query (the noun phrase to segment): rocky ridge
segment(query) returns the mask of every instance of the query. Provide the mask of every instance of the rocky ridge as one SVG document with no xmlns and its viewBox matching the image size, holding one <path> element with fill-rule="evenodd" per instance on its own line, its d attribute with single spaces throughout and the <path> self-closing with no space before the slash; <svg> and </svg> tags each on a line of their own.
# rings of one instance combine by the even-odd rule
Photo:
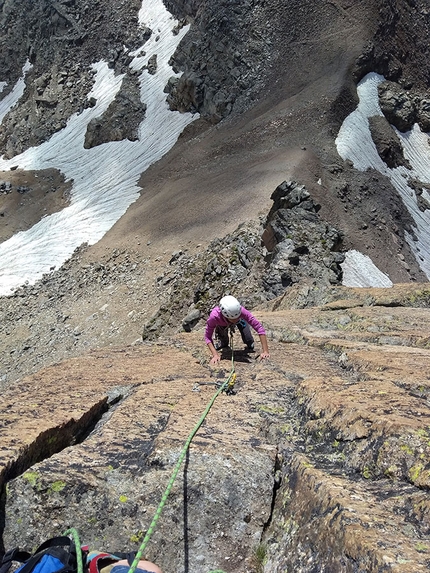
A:
<svg viewBox="0 0 430 573">
<path fill-rule="evenodd" d="M 285 291 L 286 287 L 299 283 L 306 278 L 324 285 L 341 284 L 343 255 L 340 251 L 342 243 L 342 234 L 320 219 L 318 215 L 319 208 L 305 188 L 293 181 L 285 181 L 276 188 L 271 197 L 273 205 L 267 217 L 257 225 L 253 223 L 243 224 L 231 235 L 212 241 L 203 255 L 190 260 L 182 251 L 174 253 L 170 262 L 179 264 L 174 271 L 158 278 L 160 284 L 168 286 L 168 298 L 154 316 L 144 325 L 143 338 L 153 338 L 170 328 L 174 330 L 181 321 L 185 329 L 194 327 L 217 303 L 223 293 L 228 292 L 239 297 L 244 305 L 250 308 Z M 184 318 L 184 311 L 187 307 L 189 312 Z"/>
<path fill-rule="evenodd" d="M 101 344 L 116 344 L 120 341 L 135 342 L 140 339 L 143 327 L 144 337 L 153 339 L 166 332 L 175 332 L 181 324 L 188 329 L 200 323 L 225 291 L 236 294 L 244 304 L 251 308 L 284 292 L 285 288 L 306 279 L 324 286 L 341 283 L 342 235 L 319 217 L 319 209 L 303 185 L 291 181 L 280 184 L 272 194 L 273 206 L 266 218 L 241 225 L 231 234 L 213 241 L 205 248 L 199 246 L 196 252 L 190 252 L 185 248 L 157 257 L 143 256 L 138 251 L 115 249 L 103 260 L 84 263 L 82 258 L 88 247 L 82 246 L 60 269 L 45 276 L 36 285 L 25 285 L 9 297 L 0 299 L 0 332 L 3 338 L 2 383 L 11 383 L 21 375 L 53 363 L 66 355 L 74 355 Z"/>
</svg>

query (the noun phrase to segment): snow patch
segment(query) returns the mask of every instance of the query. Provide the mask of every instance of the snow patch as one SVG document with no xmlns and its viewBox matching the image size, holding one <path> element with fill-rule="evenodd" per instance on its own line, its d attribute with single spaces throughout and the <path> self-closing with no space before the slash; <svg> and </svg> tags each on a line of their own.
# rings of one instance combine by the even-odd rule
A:
<svg viewBox="0 0 430 573">
<path fill-rule="evenodd" d="M 383 273 L 377 268 L 369 257 L 355 250 L 351 250 L 346 253 L 345 261 L 342 263 L 343 279 L 342 285 L 350 287 L 392 287 L 393 284 L 387 275 Z"/>
<path fill-rule="evenodd" d="M 97 99 L 96 105 L 70 117 L 65 128 L 53 135 L 48 141 L 9 160 L 0 159 L 0 170 L 8 170 L 12 166 L 34 170 L 49 168 L 59 169 L 68 181 L 73 181 L 70 205 L 61 211 L 46 217 L 27 231 L 18 233 L 0 245 L 0 295 L 7 295 L 26 282 L 33 284 L 52 269 L 62 265 L 82 243 L 95 244 L 108 231 L 138 197 L 140 189 L 137 184 L 141 173 L 170 150 L 185 127 L 200 116 L 168 110 L 164 88 L 170 76 L 178 76 L 167 63 L 190 26 L 185 26 L 175 35 L 172 30 L 178 23 L 165 8 L 162 0 L 143 0 L 139 14 L 139 24 L 151 27 L 153 33 L 145 45 L 145 56 L 140 56 L 143 47 L 132 54 L 131 69 L 140 71 L 141 100 L 147 105 L 146 115 L 139 127 L 139 140 L 134 142 L 126 140 L 106 143 L 90 149 L 84 149 L 85 132 L 91 119 L 101 116 L 119 91 L 123 76 L 116 76 L 104 61 L 94 65 L 96 72 L 95 84 L 88 96 Z M 24 85 L 24 76 L 15 87 L 7 109 L 3 99 L 6 112 L 21 97 Z M 144 68 L 153 54 L 157 54 L 157 71 L 153 76 Z"/>
<path fill-rule="evenodd" d="M 423 272 L 430 278 L 430 210 L 420 211 L 416 195 L 408 184 L 408 180 L 412 179 L 417 180 L 424 184 L 430 183 L 430 158 L 429 135 L 422 132 L 416 123 L 410 132 L 403 133 L 394 128 L 402 144 L 404 156 L 410 163 L 411 169 L 404 167 L 389 168 L 379 156 L 371 135 L 368 118 L 372 116 L 383 116 L 378 101 L 378 84 L 384 80 L 384 76 L 374 73 L 369 73 L 361 80 L 357 87 L 359 103 L 355 111 L 350 114 L 344 121 L 339 131 L 336 142 L 338 152 L 344 160 L 348 159 L 353 162 L 354 167 L 362 171 L 373 168 L 389 178 L 401 197 L 404 204 L 414 221 L 415 225 L 413 235 L 405 230 L 405 238 Z M 428 194 L 423 188 L 423 197 L 428 199 Z"/>
<path fill-rule="evenodd" d="M 28 60 L 22 69 L 22 75 L 14 87 L 14 89 L 0 101 L 0 124 L 4 118 L 7 113 L 18 101 L 24 93 L 25 85 L 25 77 L 27 73 L 32 67 L 32 66 Z M 7 84 L 6 82 L 0 82 L 0 92 L 2 92 L 4 88 Z"/>
</svg>

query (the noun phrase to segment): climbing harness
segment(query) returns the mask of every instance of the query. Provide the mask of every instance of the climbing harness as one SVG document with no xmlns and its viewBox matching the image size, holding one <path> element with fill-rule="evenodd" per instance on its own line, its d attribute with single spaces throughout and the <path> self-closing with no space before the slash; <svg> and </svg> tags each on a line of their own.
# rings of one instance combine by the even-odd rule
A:
<svg viewBox="0 0 430 573">
<path fill-rule="evenodd" d="M 162 496 L 161 500 L 146 534 L 131 566 L 128 573 L 134 573 L 158 521 L 171 489 L 187 452 L 192 440 L 201 426 L 217 397 L 224 391 L 228 394 L 232 393 L 236 378 L 234 362 L 233 343 L 233 332 L 230 332 L 230 344 L 232 349 L 231 368 L 230 372 L 228 376 L 215 393 L 204 411 L 201 417 L 191 432 L 182 450 L 166 489 Z M 224 573 L 219 569 L 210 573 Z"/>
</svg>

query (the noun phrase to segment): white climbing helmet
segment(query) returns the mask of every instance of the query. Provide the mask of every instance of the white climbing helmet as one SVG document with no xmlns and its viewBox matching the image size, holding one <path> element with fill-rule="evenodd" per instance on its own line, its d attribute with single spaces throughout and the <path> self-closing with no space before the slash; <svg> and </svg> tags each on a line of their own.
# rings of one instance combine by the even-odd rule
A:
<svg viewBox="0 0 430 573">
<path fill-rule="evenodd" d="M 229 319 L 235 319 L 239 317 L 241 313 L 241 306 L 238 300 L 234 296 L 228 295 L 223 297 L 220 301 L 219 305 L 221 312 L 223 316 Z"/>
</svg>

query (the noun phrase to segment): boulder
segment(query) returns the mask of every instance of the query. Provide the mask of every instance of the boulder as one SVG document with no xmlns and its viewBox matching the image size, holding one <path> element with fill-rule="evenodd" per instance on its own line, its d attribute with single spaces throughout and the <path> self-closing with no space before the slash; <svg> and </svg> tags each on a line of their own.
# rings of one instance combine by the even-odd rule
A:
<svg viewBox="0 0 430 573">
<path fill-rule="evenodd" d="M 398 84 L 394 82 L 389 82 L 385 81 L 378 84 L 378 93 L 380 106 L 383 113 L 389 123 L 393 125 L 398 129 L 403 132 L 409 131 L 412 127 L 416 120 L 416 108 L 412 97 Z"/>
</svg>

